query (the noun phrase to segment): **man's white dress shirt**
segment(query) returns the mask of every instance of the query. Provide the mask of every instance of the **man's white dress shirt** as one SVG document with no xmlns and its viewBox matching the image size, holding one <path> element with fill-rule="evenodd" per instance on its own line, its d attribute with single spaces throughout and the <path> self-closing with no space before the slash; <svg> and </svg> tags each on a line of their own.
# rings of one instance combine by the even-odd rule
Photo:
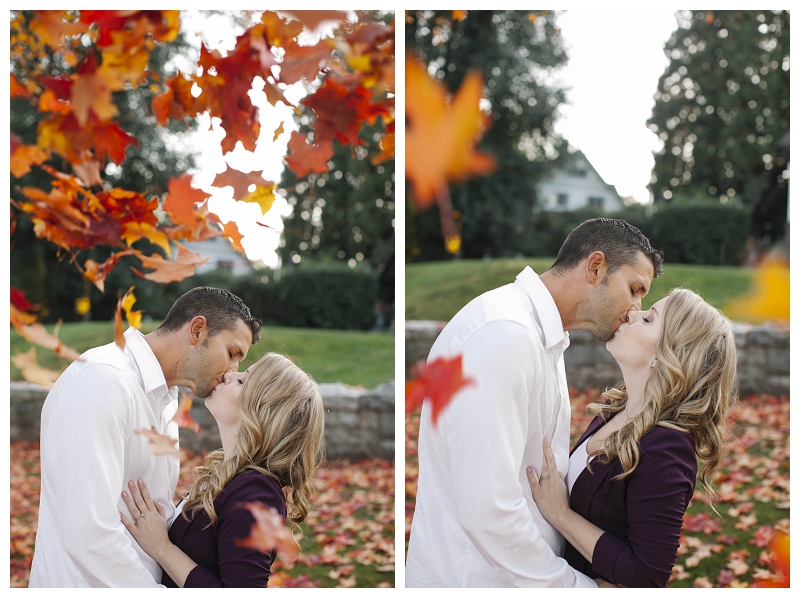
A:
<svg viewBox="0 0 800 598">
<path fill-rule="evenodd" d="M 476 379 L 477 384 L 461 390 L 439 416 L 437 429 L 432 426 L 430 403 L 424 403 L 420 421 L 418 490 L 406 565 L 406 587 L 597 587 L 593 580 L 571 568 L 561 557 L 565 540 L 541 515 L 533 500 L 525 469 L 531 465 L 538 476 L 542 464 L 542 437 L 550 439 L 560 472 L 566 472 L 568 463 L 570 407 L 562 354 L 570 343 L 553 298 L 534 271 L 526 267 L 515 282 L 484 294 L 470 302 L 447 324 L 433 346 L 428 360 L 462 354 L 464 375 Z"/>
<path fill-rule="evenodd" d="M 154 501 L 163 505 L 167 519 L 171 521 L 175 510 L 172 499 L 179 476 L 179 460 L 169 456 L 155 456 L 148 447 L 148 439 L 134 433 L 138 429 L 155 427 L 159 433 L 178 439 L 177 423 L 170 421 L 177 409 L 177 387 L 168 387 L 160 365 L 141 333 L 132 327 L 125 332 L 126 347 L 123 351 L 114 343 L 89 350 L 65 370 L 48 395 L 42 409 L 40 451 L 41 459 L 41 488 L 38 529 L 29 587 L 153 587 L 159 585 L 162 571 L 158 563 L 143 551 L 120 521 L 119 512 L 133 519 L 121 496 L 129 481 L 143 479 Z"/>
</svg>

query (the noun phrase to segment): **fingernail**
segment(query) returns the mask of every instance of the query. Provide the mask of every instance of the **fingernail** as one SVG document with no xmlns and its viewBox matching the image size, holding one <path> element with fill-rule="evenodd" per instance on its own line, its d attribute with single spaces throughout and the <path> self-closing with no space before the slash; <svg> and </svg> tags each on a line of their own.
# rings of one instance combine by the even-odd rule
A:
<svg viewBox="0 0 800 598">
<path fill-rule="evenodd" d="M 129 481 L 129 484 L 128 482 L 129 487 L 134 487 L 134 485 L 133 481 Z"/>
<path fill-rule="evenodd" d="M 127 492 L 123 491 L 122 494 L 123 497 L 127 497 L 127 495 L 128 497 Z"/>
<path fill-rule="evenodd" d="M 527 467 L 526 471 L 529 473 L 532 473 L 532 469 L 531 467 Z"/>
<path fill-rule="evenodd" d="M 144 483 L 142 479 L 138 479 L 138 483 L 141 485 L 145 484 Z"/>
</svg>

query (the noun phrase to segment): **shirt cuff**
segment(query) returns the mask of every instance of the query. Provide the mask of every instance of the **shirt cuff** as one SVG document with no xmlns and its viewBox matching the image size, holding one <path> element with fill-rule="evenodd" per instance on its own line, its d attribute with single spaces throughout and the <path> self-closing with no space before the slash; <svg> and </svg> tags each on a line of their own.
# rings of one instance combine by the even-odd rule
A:
<svg viewBox="0 0 800 598">
<path fill-rule="evenodd" d="M 197 588 L 218 587 L 222 587 L 219 576 L 209 569 L 201 565 L 197 565 L 194 569 L 191 570 L 186 579 L 184 585 L 185 588 Z"/>
<path fill-rule="evenodd" d="M 593 551 L 591 567 L 595 572 L 611 582 L 616 583 L 614 573 L 616 561 L 619 555 L 629 544 L 624 540 L 609 532 L 605 532 L 598 540 Z"/>
</svg>

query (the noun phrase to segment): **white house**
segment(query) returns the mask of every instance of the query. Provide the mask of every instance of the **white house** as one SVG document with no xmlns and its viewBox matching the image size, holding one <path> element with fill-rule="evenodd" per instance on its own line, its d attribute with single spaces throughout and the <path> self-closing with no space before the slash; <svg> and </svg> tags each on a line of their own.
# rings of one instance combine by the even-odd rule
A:
<svg viewBox="0 0 800 598">
<path fill-rule="evenodd" d="M 573 155 L 573 160 L 567 170 L 556 170 L 552 177 L 539 185 L 538 189 L 541 208 L 548 211 L 562 211 L 573 210 L 589 206 L 601 208 L 606 212 L 613 212 L 621 209 L 625 206 L 614 186 L 606 183 L 597 172 L 582 152 L 576 151 Z"/>
<path fill-rule="evenodd" d="M 202 256 L 210 258 L 207 262 L 196 269 L 197 274 L 220 268 L 228 270 L 235 275 L 249 274 L 253 270 L 251 262 L 243 255 L 237 252 L 224 237 L 215 237 L 207 240 L 196 242 L 180 242 L 185 248 Z M 173 256 L 177 254 L 177 250 L 173 246 Z"/>
</svg>

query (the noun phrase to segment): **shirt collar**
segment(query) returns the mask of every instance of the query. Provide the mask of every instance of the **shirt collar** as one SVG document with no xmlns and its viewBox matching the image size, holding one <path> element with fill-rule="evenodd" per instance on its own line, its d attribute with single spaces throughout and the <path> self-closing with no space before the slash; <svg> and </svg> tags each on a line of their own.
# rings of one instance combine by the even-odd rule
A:
<svg viewBox="0 0 800 598">
<path fill-rule="evenodd" d="M 152 350 L 141 332 L 133 327 L 129 327 L 124 334 L 126 345 L 126 349 L 129 349 L 139 368 L 144 386 L 145 393 L 149 393 L 162 386 L 165 393 L 171 390 L 168 386 L 161 366 Z"/>
<path fill-rule="evenodd" d="M 563 341 L 568 345 L 569 338 L 563 329 L 562 319 L 552 296 L 538 275 L 528 266 L 521 273 L 517 275 L 516 280 L 532 300 L 533 306 L 539 317 L 545 337 L 545 347 L 550 350 Z"/>
</svg>

